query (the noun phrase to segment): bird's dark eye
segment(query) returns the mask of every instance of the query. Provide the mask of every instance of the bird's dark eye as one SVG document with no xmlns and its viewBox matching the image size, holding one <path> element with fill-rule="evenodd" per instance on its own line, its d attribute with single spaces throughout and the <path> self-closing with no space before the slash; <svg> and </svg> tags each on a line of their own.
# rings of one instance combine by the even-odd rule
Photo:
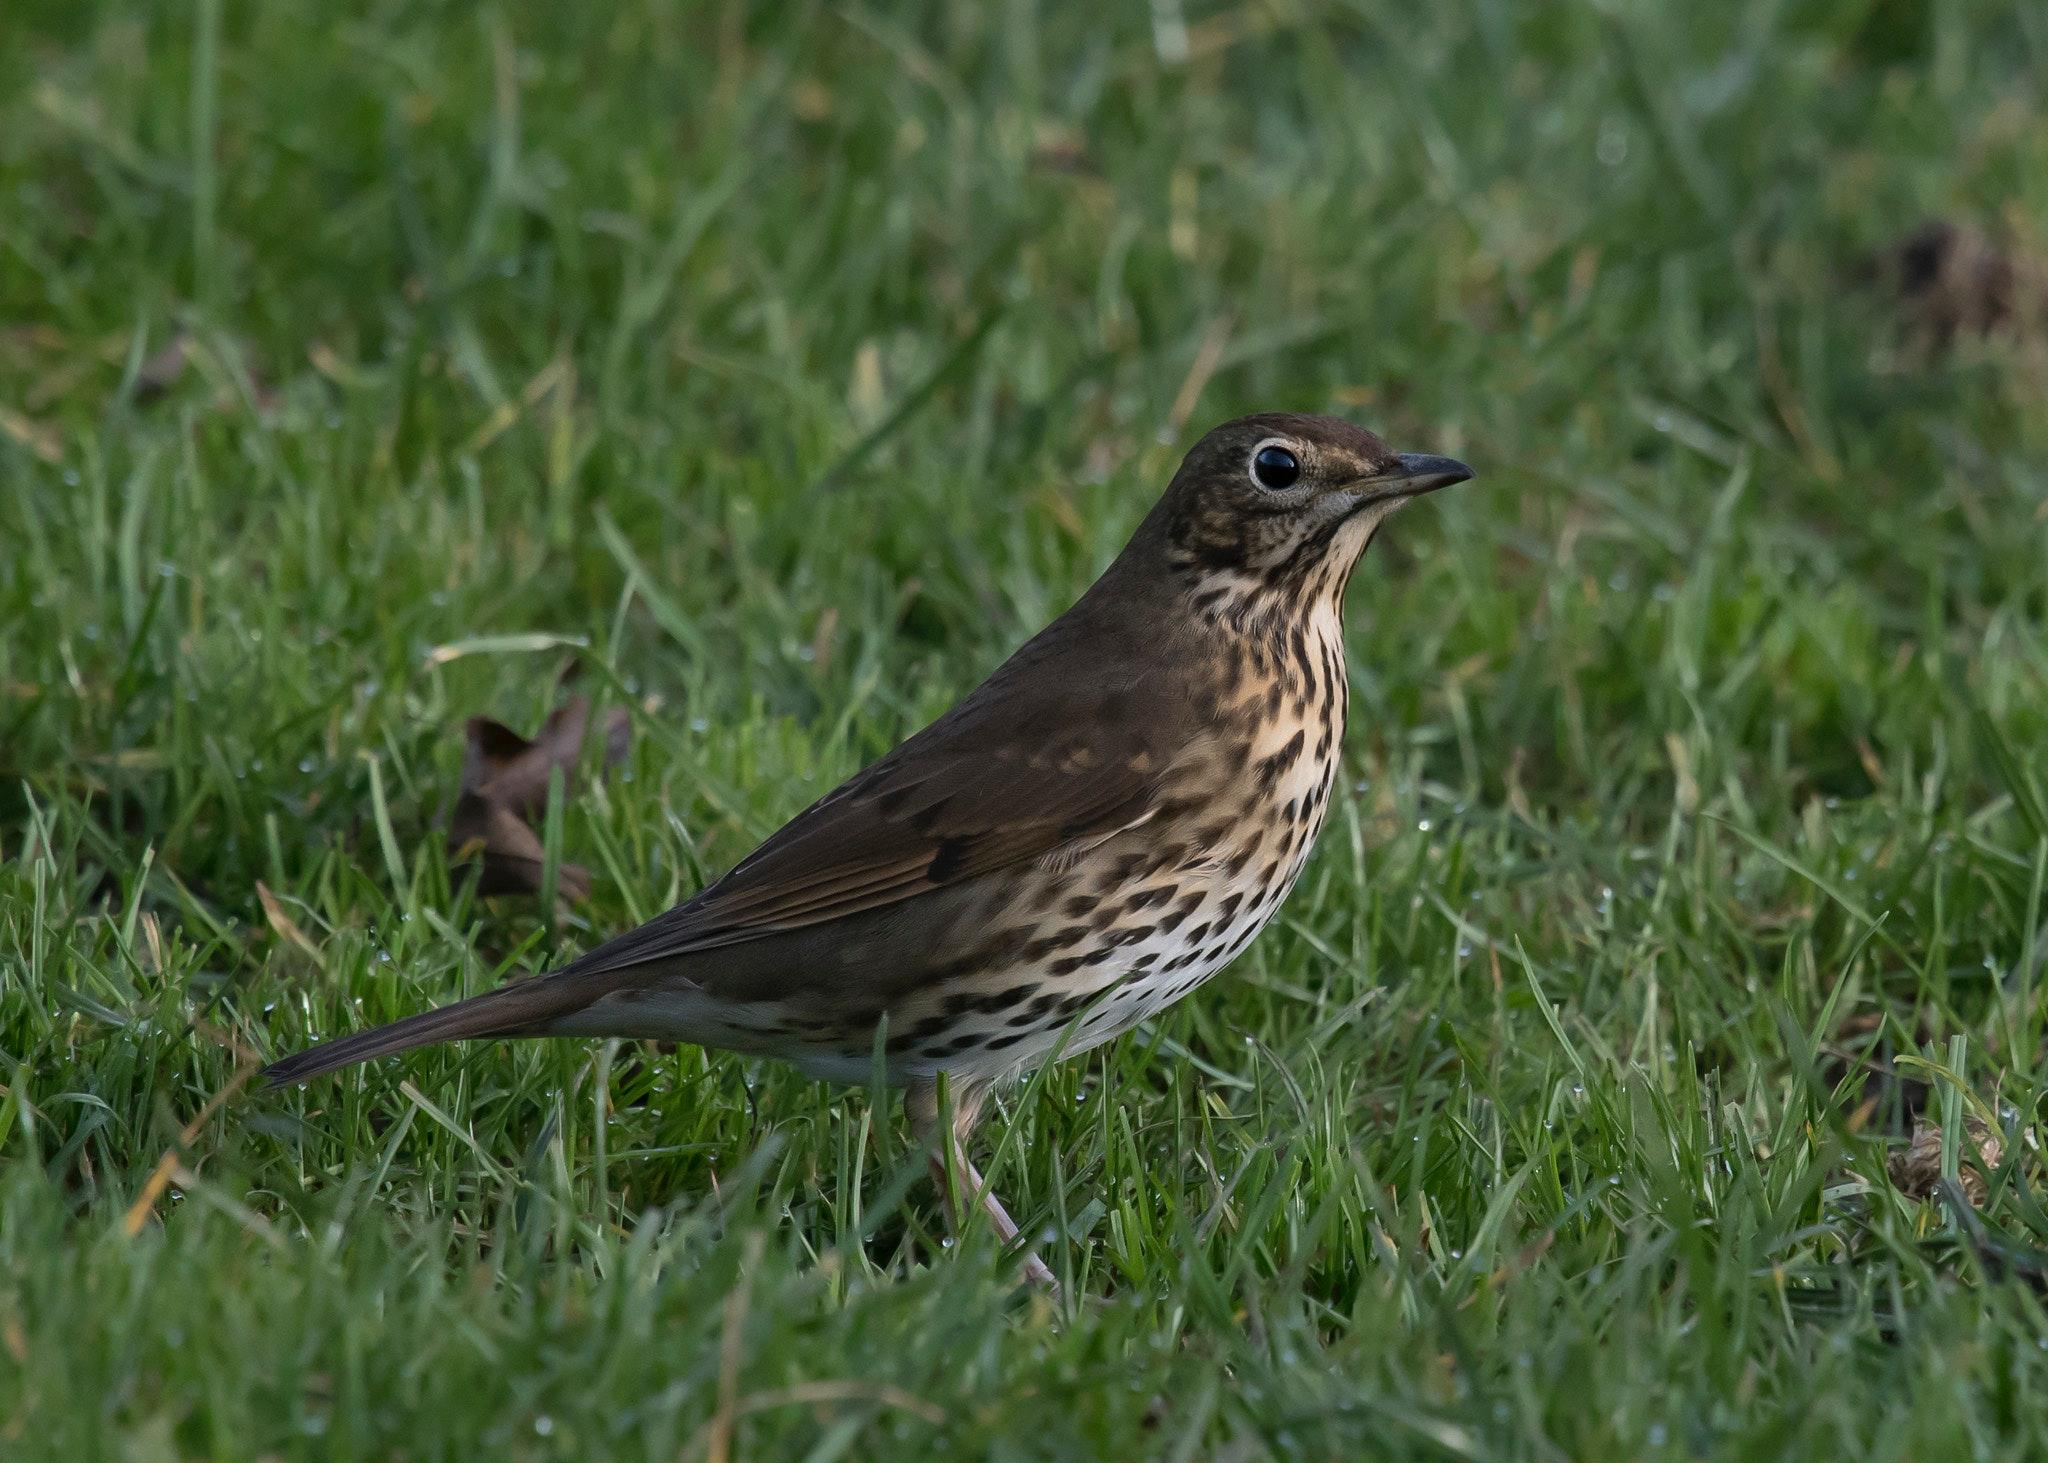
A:
<svg viewBox="0 0 2048 1463">
<path fill-rule="evenodd" d="M 1252 463 L 1252 474 L 1256 482 L 1270 490 L 1280 490 L 1292 486 L 1299 478 L 1301 471 L 1300 461 L 1292 451 L 1278 445 L 1266 445 L 1255 454 Z"/>
</svg>

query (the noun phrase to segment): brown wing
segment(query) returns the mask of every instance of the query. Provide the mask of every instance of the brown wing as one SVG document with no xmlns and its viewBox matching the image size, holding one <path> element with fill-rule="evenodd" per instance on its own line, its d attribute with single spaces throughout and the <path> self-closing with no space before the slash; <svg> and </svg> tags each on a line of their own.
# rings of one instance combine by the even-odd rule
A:
<svg viewBox="0 0 2048 1463">
<path fill-rule="evenodd" d="M 1100 840 L 1149 816 L 1162 772 L 1184 745 L 1190 725 L 1184 706 L 1146 673 L 1103 684 L 1050 687 L 1022 655 L 951 712 L 797 816 L 726 876 L 688 902 L 572 962 L 558 976 L 592 975 L 657 962 L 818 924 Z"/>
</svg>

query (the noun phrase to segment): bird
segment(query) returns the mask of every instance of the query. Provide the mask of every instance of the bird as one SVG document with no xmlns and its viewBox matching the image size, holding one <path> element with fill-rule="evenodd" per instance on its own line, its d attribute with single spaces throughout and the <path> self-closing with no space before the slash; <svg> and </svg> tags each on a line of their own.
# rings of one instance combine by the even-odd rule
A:
<svg viewBox="0 0 2048 1463">
<path fill-rule="evenodd" d="M 1188 995 L 1235 959 L 1271 919 L 1299 874 L 1328 812 L 1347 721 L 1348 681 L 1342 606 L 1356 563 L 1388 517 L 1416 498 L 1474 475 L 1451 457 L 1396 452 L 1371 431 L 1336 417 L 1271 411 L 1226 422 L 1200 438 L 1117 557 L 1090 588 L 952 709 L 812 804 L 696 896 L 552 971 L 287 1056 L 264 1069 L 271 1084 L 299 1083 L 366 1060 L 446 1041 L 527 1037 L 650 1038 L 785 1060 L 813 1078 L 898 1085 L 956 1224 L 978 1206 L 1006 1246 L 1018 1227 L 968 1159 L 967 1144 L 990 1092 L 1046 1060 L 1091 1050 Z M 1047 1285 L 1052 1272 L 1026 1247 L 1023 1273 Z"/>
</svg>

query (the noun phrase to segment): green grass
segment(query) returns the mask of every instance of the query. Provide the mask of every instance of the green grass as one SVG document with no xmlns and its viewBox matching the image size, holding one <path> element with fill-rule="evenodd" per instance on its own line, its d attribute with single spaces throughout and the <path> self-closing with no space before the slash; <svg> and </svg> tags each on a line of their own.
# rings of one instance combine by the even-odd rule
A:
<svg viewBox="0 0 2048 1463">
<path fill-rule="evenodd" d="M 888 1448 L 1008 1457 L 2035 1457 L 2048 1447 L 2048 1315 L 2025 1275 L 2048 1238 L 2038 1154 L 2048 1130 L 2048 361 L 2038 337 L 1920 352 L 1865 261 L 1925 215 L 2048 234 L 2048 27 L 2039 8 L 1984 0 L 1798 0 L 1737 6 L 1292 4 L 1092 6 L 70 4 L 30 0 L 0 30 L 0 1452 L 39 1456 L 870 1457 Z M 1399 520 L 1355 582 L 1345 791 L 1301 887 L 1233 973 L 1137 1034 L 1013 1094 L 983 1139 L 999 1186 L 1069 1286 L 1064 1307 L 1021 1295 L 985 1229 L 950 1247 L 898 1112 L 761 1063 L 618 1043 L 435 1051 L 291 1093 L 238 1094 L 179 1141 L 240 1065 L 566 957 L 691 892 L 819 792 L 948 705 L 1106 564 L 1199 430 L 1242 409 L 1337 409 L 1482 475 Z M 596 872 L 595 897 L 553 918 L 534 900 L 479 901 L 439 846 L 468 713 L 536 724 L 565 658 L 598 700 L 635 708 L 629 767 L 560 808 L 554 847 Z M 1979 1212 L 1900 1192 L 1885 1166 L 1921 1100 L 1935 1120 L 1979 1109 L 2005 1137 Z M 136 400 L 143 364 L 183 333 L 191 363 L 167 392 Z M 123 1222 L 168 1154 L 172 1179 L 132 1238 Z"/>
</svg>

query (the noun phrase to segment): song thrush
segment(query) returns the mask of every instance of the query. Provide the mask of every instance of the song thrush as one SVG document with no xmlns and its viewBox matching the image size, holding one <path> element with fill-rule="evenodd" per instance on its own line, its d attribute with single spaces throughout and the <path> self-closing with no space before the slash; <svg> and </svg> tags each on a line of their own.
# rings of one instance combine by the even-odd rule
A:
<svg viewBox="0 0 2048 1463">
<path fill-rule="evenodd" d="M 1348 689 L 1340 604 L 1355 563 L 1382 521 L 1408 499 L 1472 476 L 1451 458 L 1394 453 L 1375 434 L 1330 417 L 1265 413 L 1224 424 L 1200 440 L 1117 560 L 1073 607 L 1029 641 L 954 709 L 811 806 L 698 896 L 553 972 L 296 1054 L 267 1068 L 270 1080 L 289 1083 L 423 1044 L 484 1036 L 653 1037 L 782 1058 L 815 1076 L 862 1082 L 880 1059 L 921 1132 L 938 1119 L 937 1077 L 946 1074 L 954 1118 L 934 1162 L 959 1173 L 1006 1243 L 1016 1229 L 964 1156 L 962 1143 L 990 1086 L 1058 1050 L 1069 1055 L 1104 1042 L 1201 985 L 1251 942 L 1290 889 L 1324 820 L 1345 724 Z"/>
</svg>

